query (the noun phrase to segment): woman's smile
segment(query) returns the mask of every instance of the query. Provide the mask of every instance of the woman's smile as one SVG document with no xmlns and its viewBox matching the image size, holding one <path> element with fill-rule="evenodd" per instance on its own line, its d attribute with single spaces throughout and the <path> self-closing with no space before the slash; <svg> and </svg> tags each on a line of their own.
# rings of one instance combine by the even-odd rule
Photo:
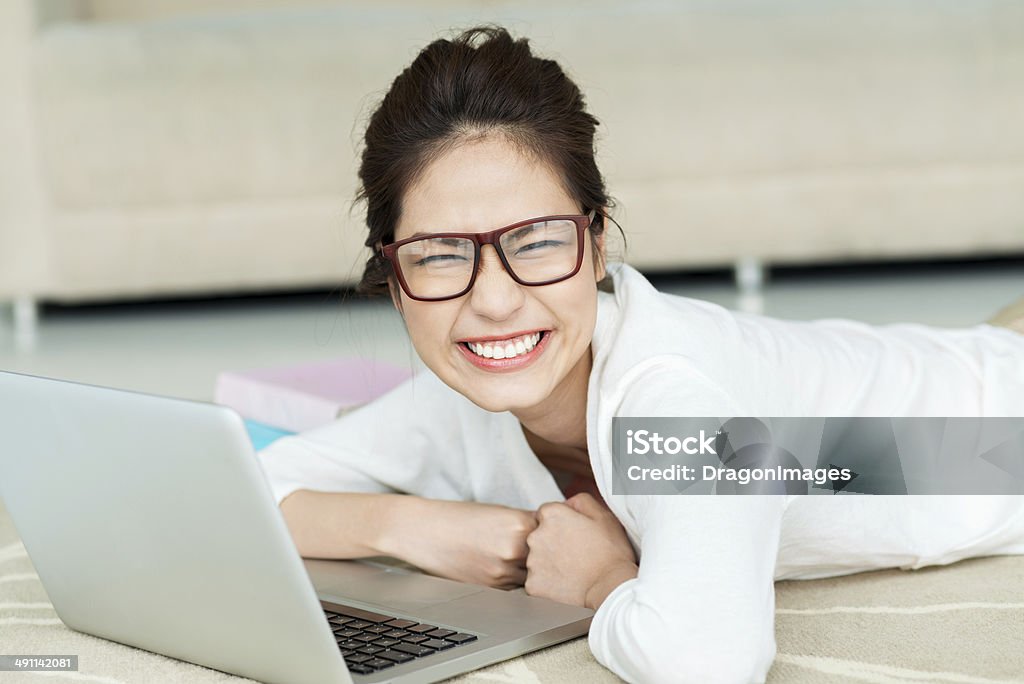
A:
<svg viewBox="0 0 1024 684">
<path fill-rule="evenodd" d="M 508 372 L 522 369 L 532 364 L 544 353 L 551 335 L 551 330 L 542 330 L 534 333 L 521 335 L 499 340 L 473 341 L 459 341 L 457 346 L 470 363 L 479 368 L 492 372 Z"/>
</svg>

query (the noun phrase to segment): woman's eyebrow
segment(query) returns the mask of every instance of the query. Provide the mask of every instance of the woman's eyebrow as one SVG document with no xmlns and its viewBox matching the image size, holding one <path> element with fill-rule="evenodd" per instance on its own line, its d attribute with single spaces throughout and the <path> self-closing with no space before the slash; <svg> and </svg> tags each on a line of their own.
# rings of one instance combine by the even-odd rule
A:
<svg viewBox="0 0 1024 684">
<path fill-rule="evenodd" d="M 418 231 L 411 235 L 409 239 L 424 236 L 429 236 L 436 235 L 442 233 L 457 232 L 459 231 L 433 231 L 429 232 L 423 231 Z"/>
<path fill-rule="evenodd" d="M 443 233 L 455 233 L 470 234 L 470 231 L 449 231 L 418 231 L 414 233 L 410 236 L 410 239 L 418 237 L 435 235 Z"/>
<path fill-rule="evenodd" d="M 473 231 L 434 231 L 432 232 L 418 231 L 409 236 L 412 238 L 423 236 L 434 235 L 441 232 L 461 232 L 467 234 Z M 520 227 L 517 233 L 524 234 L 536 230 L 538 224 L 532 223 Z"/>
<path fill-rule="evenodd" d="M 525 235 L 531 232 L 538 230 L 539 223 L 531 223 L 520 227 L 513 232 L 517 235 Z"/>
<path fill-rule="evenodd" d="M 443 233 L 460 233 L 467 234 L 471 231 L 462 231 L 439 230 L 435 231 L 418 231 L 412 234 L 410 238 L 435 235 Z"/>
<path fill-rule="evenodd" d="M 438 245 L 457 246 L 461 244 L 461 238 L 444 237 L 442 238 L 434 238 L 433 242 Z M 407 238 L 410 239 L 422 236 L 429 236 L 434 234 L 432 233 L 419 232 Z"/>
</svg>

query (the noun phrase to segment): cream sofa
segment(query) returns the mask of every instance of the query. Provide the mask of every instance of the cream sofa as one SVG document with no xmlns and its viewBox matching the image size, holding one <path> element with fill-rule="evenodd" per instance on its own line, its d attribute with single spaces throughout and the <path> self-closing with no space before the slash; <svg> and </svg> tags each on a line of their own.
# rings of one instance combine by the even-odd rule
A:
<svg viewBox="0 0 1024 684">
<path fill-rule="evenodd" d="M 357 281 L 364 258 L 361 214 L 350 212 L 362 125 L 390 82 L 425 43 L 452 27 L 493 20 L 532 38 L 538 50 L 563 62 L 584 89 L 592 111 L 601 119 L 599 157 L 630 241 L 626 258 L 640 268 L 655 270 L 735 264 L 755 284 L 765 263 L 1024 253 L 1024 4 L 990 0 L 967 3 L 882 0 L 821 3 L 816 0 L 640 2 L 565 0 L 366 0 L 351 2 L 264 0 L 3 0 L 0 14 L 0 301 L 19 302 L 20 321 L 30 327 L 35 303 L 319 287 Z"/>
</svg>

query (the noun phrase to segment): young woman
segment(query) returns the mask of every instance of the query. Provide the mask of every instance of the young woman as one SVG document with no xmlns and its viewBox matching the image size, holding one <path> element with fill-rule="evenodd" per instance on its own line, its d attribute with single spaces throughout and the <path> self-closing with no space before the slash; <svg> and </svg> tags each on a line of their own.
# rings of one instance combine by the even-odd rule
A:
<svg viewBox="0 0 1024 684">
<path fill-rule="evenodd" d="M 259 454 L 299 550 L 306 557 L 337 558 L 390 555 L 449 578 L 501 587 L 523 586 L 531 594 L 597 609 L 588 641 L 597 660 L 628 681 L 742 682 L 763 681 L 775 655 L 773 580 L 826 577 L 885 567 L 917 568 L 977 555 L 1024 553 L 1024 496 L 627 496 L 610 494 L 612 416 L 1016 415 L 1024 409 L 1024 336 L 988 325 L 946 330 L 911 324 L 874 327 L 840 318 L 797 323 L 735 312 L 706 302 L 659 293 L 633 267 L 606 259 L 605 232 L 611 204 L 593 154 L 595 119 L 585 111 L 582 94 L 556 63 L 533 56 L 527 43 L 496 28 L 481 28 L 429 44 L 395 81 L 369 122 L 360 172 L 372 253 L 360 285 L 361 291 L 389 293 L 427 370 L 376 401 L 328 425 L 272 444 Z"/>
</svg>

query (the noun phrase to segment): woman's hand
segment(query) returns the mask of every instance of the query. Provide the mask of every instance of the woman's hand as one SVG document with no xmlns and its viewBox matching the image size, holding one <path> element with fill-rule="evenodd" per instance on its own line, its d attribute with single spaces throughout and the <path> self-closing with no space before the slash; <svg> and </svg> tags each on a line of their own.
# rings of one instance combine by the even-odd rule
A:
<svg viewBox="0 0 1024 684">
<path fill-rule="evenodd" d="M 527 537 L 537 526 L 533 512 L 499 505 L 470 502 L 436 500 L 404 495 L 391 510 L 380 544 L 381 549 L 387 554 L 408 562 L 429 573 L 450 579 L 504 589 L 522 586 L 526 580 Z"/>
<path fill-rule="evenodd" d="M 616 517 L 589 494 L 580 493 L 565 501 L 546 503 L 536 512 L 537 528 L 525 539 L 530 551 L 526 559 L 527 575 L 525 587 L 528 594 L 549 598 L 560 602 L 597 609 L 611 591 L 625 581 L 636 577 L 638 570 L 635 554 L 624 529 Z"/>
</svg>

